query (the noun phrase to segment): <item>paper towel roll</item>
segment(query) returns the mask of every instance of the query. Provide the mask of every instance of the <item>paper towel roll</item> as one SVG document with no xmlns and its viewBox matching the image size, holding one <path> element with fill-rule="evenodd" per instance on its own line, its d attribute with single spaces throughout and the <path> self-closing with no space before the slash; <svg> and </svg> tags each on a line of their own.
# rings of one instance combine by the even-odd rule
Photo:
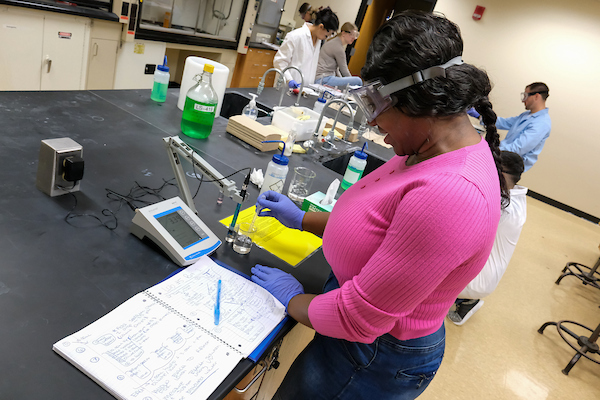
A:
<svg viewBox="0 0 600 400">
<path fill-rule="evenodd" d="M 229 68 L 215 61 L 195 56 L 190 56 L 186 58 L 181 84 L 180 92 L 177 105 L 180 110 L 183 110 L 187 93 L 191 87 L 195 85 L 196 81 L 193 79 L 197 74 L 201 74 L 203 71 L 205 63 L 215 66 L 212 79 L 212 85 L 218 96 L 218 104 L 216 110 L 216 115 L 219 116 L 226 87 L 229 75 Z"/>
</svg>

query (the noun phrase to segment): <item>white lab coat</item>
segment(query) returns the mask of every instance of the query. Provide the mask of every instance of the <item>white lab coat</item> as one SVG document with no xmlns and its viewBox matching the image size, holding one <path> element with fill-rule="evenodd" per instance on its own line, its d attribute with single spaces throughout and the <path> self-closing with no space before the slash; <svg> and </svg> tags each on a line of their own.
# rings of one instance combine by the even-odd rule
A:
<svg viewBox="0 0 600 400">
<path fill-rule="evenodd" d="M 313 83 L 315 79 L 321 45 L 321 40 L 318 40 L 314 46 L 311 34 L 306 22 L 303 26 L 288 33 L 276 54 L 273 61 L 274 67 L 282 70 L 289 66 L 295 66 L 301 70 L 304 80 L 304 86 Z M 302 82 L 296 70 L 290 69 L 284 75 L 286 83 L 293 79 L 298 83 Z"/>
<path fill-rule="evenodd" d="M 457 297 L 460 299 L 480 299 L 489 295 L 494 291 L 506 270 L 514 251 L 522 229 L 526 219 L 526 195 L 528 188 L 516 185 L 510 191 L 510 204 L 502 212 L 492 250 L 488 260 L 482 270 Z"/>
</svg>

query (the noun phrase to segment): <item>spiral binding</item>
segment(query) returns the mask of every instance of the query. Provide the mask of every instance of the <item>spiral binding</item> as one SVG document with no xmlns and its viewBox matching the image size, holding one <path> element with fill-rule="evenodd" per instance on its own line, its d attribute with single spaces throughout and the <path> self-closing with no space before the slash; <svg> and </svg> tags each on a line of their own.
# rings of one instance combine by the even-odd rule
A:
<svg viewBox="0 0 600 400">
<path fill-rule="evenodd" d="M 181 313 L 162 300 L 151 293 L 147 291 L 142 292 L 145 294 L 157 303 L 164 307 L 168 310 L 174 314 L 179 316 L 186 321 L 195 326 L 201 329 L 202 331 L 231 349 L 243 357 L 245 355 L 238 349 L 237 349 L 231 345 L 204 328 L 200 324 L 186 316 Z"/>
</svg>

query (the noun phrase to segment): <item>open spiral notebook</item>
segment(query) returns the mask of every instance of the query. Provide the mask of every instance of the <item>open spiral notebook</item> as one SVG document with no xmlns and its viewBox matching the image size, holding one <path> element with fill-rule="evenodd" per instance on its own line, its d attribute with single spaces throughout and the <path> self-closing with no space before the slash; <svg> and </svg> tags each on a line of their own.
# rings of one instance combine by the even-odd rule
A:
<svg viewBox="0 0 600 400">
<path fill-rule="evenodd" d="M 212 393 L 242 359 L 248 357 L 280 323 L 286 315 L 284 306 L 267 291 L 249 280 L 217 264 L 205 255 L 198 262 L 160 283 L 134 296 L 107 314 L 81 330 L 55 343 L 52 349 L 70 362 L 118 399 L 205 399 Z M 213 318 L 218 280 L 222 280 L 220 322 L 216 326 Z"/>
</svg>

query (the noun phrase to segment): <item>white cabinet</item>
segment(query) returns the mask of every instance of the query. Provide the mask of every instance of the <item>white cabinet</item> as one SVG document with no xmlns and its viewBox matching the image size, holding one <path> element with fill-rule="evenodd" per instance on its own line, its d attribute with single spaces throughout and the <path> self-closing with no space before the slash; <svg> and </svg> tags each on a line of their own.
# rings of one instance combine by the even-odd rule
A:
<svg viewBox="0 0 600 400">
<path fill-rule="evenodd" d="M 0 7 L 0 42 L 2 46 L 0 53 L 0 90 L 83 90 L 87 69 L 87 57 L 89 45 L 89 19 L 85 18 L 11 7 Z"/>
<path fill-rule="evenodd" d="M 89 52 L 88 69 L 86 89 L 92 90 L 114 89 L 115 70 L 117 58 L 117 54 L 121 32 L 121 24 L 116 22 L 109 22 L 97 20 L 92 22 L 91 31 L 91 39 Z"/>
<path fill-rule="evenodd" d="M 0 90 L 39 90 L 41 82 L 41 71 L 43 27 L 44 21 L 43 14 L 8 13 L 8 7 L 0 7 L 0 40 L 1 46 L 0 57 Z"/>
<path fill-rule="evenodd" d="M 41 90 L 75 90 L 84 89 L 83 84 L 85 57 L 87 48 L 89 20 L 59 16 L 46 16 L 44 19 L 43 62 L 41 76 Z"/>
<path fill-rule="evenodd" d="M 113 89 L 118 45 L 118 41 L 102 39 L 97 39 L 93 38 L 91 42 L 87 82 L 86 88 L 89 90 L 94 90 Z"/>
</svg>

